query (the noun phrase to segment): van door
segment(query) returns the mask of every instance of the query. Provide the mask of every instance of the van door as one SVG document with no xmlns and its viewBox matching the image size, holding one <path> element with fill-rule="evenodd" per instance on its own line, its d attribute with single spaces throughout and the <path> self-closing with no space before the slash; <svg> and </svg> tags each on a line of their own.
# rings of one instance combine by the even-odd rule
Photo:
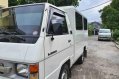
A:
<svg viewBox="0 0 119 79">
<path fill-rule="evenodd" d="M 49 17 L 49 22 L 48 26 L 47 33 L 45 40 L 45 79 L 58 79 L 60 71 L 60 69 L 62 65 L 65 61 L 67 59 L 71 57 L 73 57 L 73 48 L 72 44 L 73 42 L 73 38 L 71 34 L 69 34 L 69 30 L 67 26 L 67 22 L 66 20 L 65 13 L 63 11 L 56 9 L 52 7 L 51 6 Z"/>
</svg>

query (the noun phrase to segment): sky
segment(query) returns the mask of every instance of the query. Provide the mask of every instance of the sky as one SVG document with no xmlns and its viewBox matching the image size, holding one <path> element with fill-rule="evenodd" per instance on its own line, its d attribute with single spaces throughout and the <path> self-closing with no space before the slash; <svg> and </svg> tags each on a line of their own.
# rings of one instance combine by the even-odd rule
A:
<svg viewBox="0 0 119 79">
<path fill-rule="evenodd" d="M 88 22 L 94 22 L 95 20 L 96 22 L 100 22 L 101 23 L 101 18 L 100 17 L 101 14 L 99 13 L 99 10 L 103 9 L 105 6 L 109 5 L 111 3 L 111 0 L 82 0 L 79 2 L 79 6 L 77 7 L 77 10 L 81 13 L 88 19 Z M 94 7 L 94 6 L 100 5 L 100 6 L 97 7 L 92 9 L 89 9 L 90 8 Z M 103 4 L 103 5 L 100 5 L 100 4 Z M 89 10 L 86 10 L 86 9 L 89 9 Z M 107 2 L 106 4 L 105 2 Z M 105 4 L 103 4 L 104 2 Z M 108 1 L 109 1 L 109 2 Z M 85 10 L 85 11 L 84 11 Z"/>
</svg>

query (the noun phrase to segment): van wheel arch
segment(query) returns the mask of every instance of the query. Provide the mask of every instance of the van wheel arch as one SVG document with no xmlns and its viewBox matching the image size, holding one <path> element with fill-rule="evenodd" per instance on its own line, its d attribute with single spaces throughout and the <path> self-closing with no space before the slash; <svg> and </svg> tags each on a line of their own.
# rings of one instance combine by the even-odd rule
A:
<svg viewBox="0 0 119 79">
<path fill-rule="evenodd" d="M 67 65 L 68 69 L 68 78 L 71 78 L 71 74 L 70 63 L 70 59 L 66 61 L 62 66 L 60 70 L 59 77 L 58 79 L 61 79 L 62 71 L 63 73 L 64 67 L 65 69 Z"/>
</svg>

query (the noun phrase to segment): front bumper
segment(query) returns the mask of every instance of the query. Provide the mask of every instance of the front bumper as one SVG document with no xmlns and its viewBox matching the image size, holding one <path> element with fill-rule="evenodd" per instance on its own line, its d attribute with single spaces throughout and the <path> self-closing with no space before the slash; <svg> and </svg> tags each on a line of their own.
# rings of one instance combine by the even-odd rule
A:
<svg viewBox="0 0 119 79">
<path fill-rule="evenodd" d="M 111 40 L 111 37 L 98 37 L 98 39 L 105 40 Z"/>
<path fill-rule="evenodd" d="M 9 77 L 9 78 L 8 77 L 0 76 L 0 79 L 25 79 L 29 79 L 27 78 L 19 77 L 14 75 L 13 77 Z"/>
</svg>

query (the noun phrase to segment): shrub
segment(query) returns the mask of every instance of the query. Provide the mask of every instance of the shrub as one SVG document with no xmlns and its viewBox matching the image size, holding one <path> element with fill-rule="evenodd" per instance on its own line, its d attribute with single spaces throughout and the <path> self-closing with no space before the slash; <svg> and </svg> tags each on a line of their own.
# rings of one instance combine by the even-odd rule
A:
<svg viewBox="0 0 119 79">
<path fill-rule="evenodd" d="M 88 34 L 89 36 L 93 35 L 93 26 L 92 25 L 88 25 Z"/>
<path fill-rule="evenodd" d="M 119 41 L 119 36 L 117 39 L 118 43 Z"/>
<path fill-rule="evenodd" d="M 115 31 L 114 29 L 113 36 L 114 41 L 115 40 L 119 40 L 119 30 L 117 28 Z"/>
</svg>

